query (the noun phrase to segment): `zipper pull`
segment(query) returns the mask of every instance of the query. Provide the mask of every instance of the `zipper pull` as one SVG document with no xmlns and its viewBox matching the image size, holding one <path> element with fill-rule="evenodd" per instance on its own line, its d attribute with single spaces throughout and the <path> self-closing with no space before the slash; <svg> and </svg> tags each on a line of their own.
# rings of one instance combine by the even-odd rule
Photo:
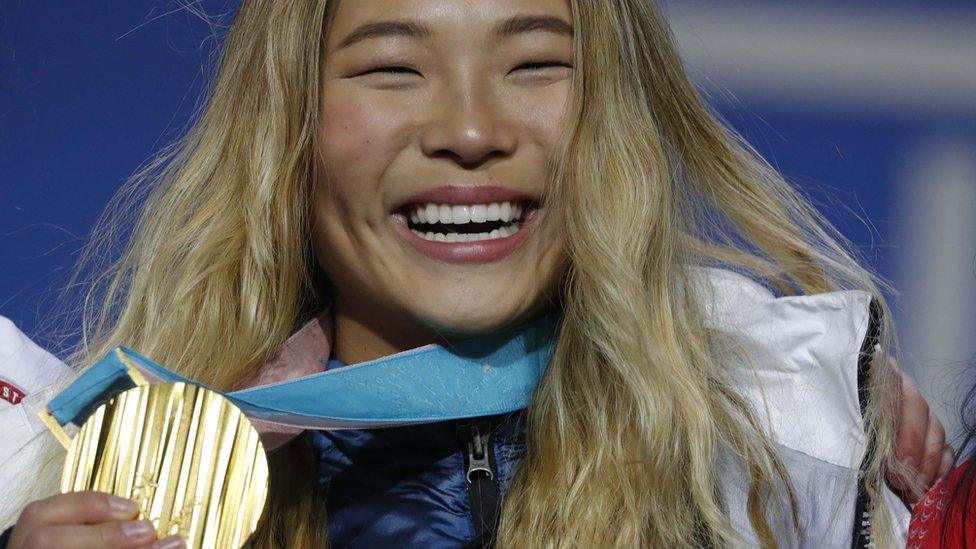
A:
<svg viewBox="0 0 976 549">
<path fill-rule="evenodd" d="M 475 535 L 471 547 L 489 548 L 494 546 L 494 533 L 498 523 L 498 516 L 501 498 L 493 462 L 493 452 L 490 438 L 492 422 L 488 421 L 461 421 L 457 426 L 462 452 L 466 450 L 466 476 L 471 517 Z"/>
<path fill-rule="evenodd" d="M 479 474 L 485 474 L 489 480 L 494 480 L 494 475 L 489 458 L 489 435 L 486 431 L 484 434 L 477 424 L 473 424 L 469 426 L 469 435 L 467 443 L 468 463 L 466 474 L 467 481 L 470 485 Z"/>
</svg>

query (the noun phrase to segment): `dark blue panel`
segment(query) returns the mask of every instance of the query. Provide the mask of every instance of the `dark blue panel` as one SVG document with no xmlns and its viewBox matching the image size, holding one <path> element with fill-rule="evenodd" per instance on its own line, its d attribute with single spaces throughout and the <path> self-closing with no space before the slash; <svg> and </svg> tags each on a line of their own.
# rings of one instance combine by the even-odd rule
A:
<svg viewBox="0 0 976 549">
<path fill-rule="evenodd" d="M 222 28 L 210 25 L 231 8 L 222 1 L 192 3 L 215 17 L 209 22 L 179 7 L 181 3 L 156 1 L 35 3 L 4 0 L 0 9 L 0 278 L 0 314 L 9 317 L 31 334 L 45 317 L 56 325 L 61 316 L 54 302 L 55 294 L 65 283 L 82 241 L 119 185 L 185 125 L 202 84 L 202 69 Z M 62 305 L 77 306 L 75 297 L 65 300 Z"/>
</svg>

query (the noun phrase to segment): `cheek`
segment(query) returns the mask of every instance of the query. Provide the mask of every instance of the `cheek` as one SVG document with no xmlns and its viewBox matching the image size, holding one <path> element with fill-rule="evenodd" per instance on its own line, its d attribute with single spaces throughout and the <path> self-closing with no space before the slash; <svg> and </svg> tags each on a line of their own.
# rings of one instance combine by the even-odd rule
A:
<svg viewBox="0 0 976 549">
<path fill-rule="evenodd" d="M 362 95 L 339 89 L 324 95 L 318 133 L 318 151 L 322 176 L 337 194 L 345 194 L 343 190 L 354 190 L 361 194 L 375 196 L 383 173 L 403 147 L 405 121 L 397 117 L 395 112 L 374 101 L 367 101 Z"/>
<path fill-rule="evenodd" d="M 359 103 L 341 94 L 327 94 L 323 99 L 319 122 L 317 151 L 318 177 L 315 186 L 313 241 L 320 260 L 323 255 L 343 257 L 354 246 L 355 236 L 348 233 L 347 228 L 357 226 L 350 221 L 370 213 L 370 197 L 375 195 L 376 178 L 356 167 L 362 166 L 369 170 L 370 164 L 365 160 L 375 155 L 377 129 L 369 111 Z M 329 272 L 328 266 L 345 265 L 344 261 L 319 261 L 331 279 L 338 273 Z"/>
<path fill-rule="evenodd" d="M 564 128 L 571 103 L 571 95 L 572 85 L 570 80 L 554 84 L 535 94 L 530 98 L 525 98 L 516 104 L 517 116 L 523 126 L 530 131 L 536 141 L 546 150 L 551 152 L 555 147 Z"/>
<path fill-rule="evenodd" d="M 364 164 L 365 159 L 369 158 L 376 139 L 377 130 L 375 121 L 371 119 L 369 111 L 354 103 L 346 103 L 343 108 L 323 108 L 319 126 L 318 147 L 320 167 L 324 179 L 335 190 L 354 185 L 349 179 L 354 177 L 357 172 L 350 167 Z M 341 104 L 337 101 L 333 104 Z"/>
</svg>

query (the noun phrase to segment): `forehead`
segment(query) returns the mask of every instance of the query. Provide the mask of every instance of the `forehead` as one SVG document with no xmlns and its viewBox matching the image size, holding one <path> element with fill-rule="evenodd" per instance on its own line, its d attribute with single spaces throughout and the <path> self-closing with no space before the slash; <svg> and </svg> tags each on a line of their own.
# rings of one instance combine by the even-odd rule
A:
<svg viewBox="0 0 976 549">
<path fill-rule="evenodd" d="M 451 35 L 469 38 L 485 38 L 499 28 L 497 24 L 516 16 L 551 16 L 566 22 L 572 22 L 570 0 L 340 0 L 332 20 L 329 41 L 330 50 L 337 45 L 350 33 L 372 23 L 383 22 L 418 23 L 417 33 L 427 31 L 423 38 L 434 38 Z"/>
</svg>

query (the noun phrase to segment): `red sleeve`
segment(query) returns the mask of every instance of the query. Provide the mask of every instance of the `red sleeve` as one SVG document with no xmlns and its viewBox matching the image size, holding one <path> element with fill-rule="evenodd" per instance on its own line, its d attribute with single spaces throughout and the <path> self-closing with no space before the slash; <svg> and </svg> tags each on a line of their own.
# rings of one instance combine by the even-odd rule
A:
<svg viewBox="0 0 976 549">
<path fill-rule="evenodd" d="M 912 509 L 912 517 L 909 529 L 907 549 L 961 548 L 967 545 L 976 547 L 976 485 L 965 504 L 960 498 L 953 501 L 953 493 L 959 486 L 970 463 L 969 460 L 955 469 L 952 474 L 936 483 L 919 501 Z"/>
</svg>

